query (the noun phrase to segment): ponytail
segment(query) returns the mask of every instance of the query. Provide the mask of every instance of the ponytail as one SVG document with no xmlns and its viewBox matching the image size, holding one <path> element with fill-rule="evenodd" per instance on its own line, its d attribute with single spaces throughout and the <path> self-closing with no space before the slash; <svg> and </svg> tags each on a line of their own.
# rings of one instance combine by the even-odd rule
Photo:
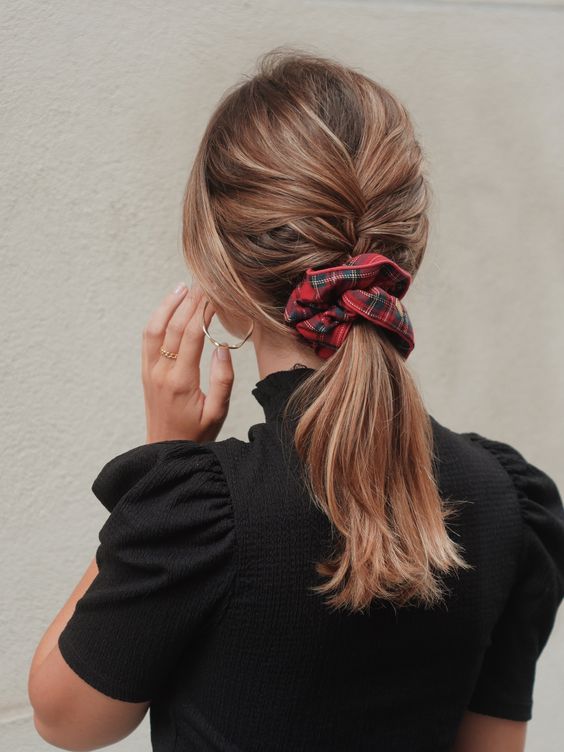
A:
<svg viewBox="0 0 564 752">
<path fill-rule="evenodd" d="M 184 202 L 183 243 L 186 260 L 223 320 L 235 324 L 239 311 L 244 313 L 240 331 L 247 331 L 249 316 L 276 345 L 284 349 L 296 333 L 283 318 L 293 288 L 306 270 L 342 264 L 345 257 L 369 252 L 375 248 L 414 278 L 422 261 L 427 243 L 429 188 L 423 172 L 423 157 L 407 110 L 392 92 L 363 74 L 336 61 L 297 50 L 278 48 L 262 56 L 256 74 L 228 90 L 213 112 L 195 156 Z M 403 605 L 413 598 L 431 606 L 444 595 L 440 575 L 459 567 L 469 568 L 448 533 L 447 524 L 456 507 L 441 500 L 433 472 L 433 437 L 430 419 L 405 361 L 381 328 L 364 319 L 355 321 L 339 348 L 293 392 L 285 409 L 298 415 L 294 439 L 312 499 L 328 517 L 335 535 L 335 547 L 327 561 L 316 563 L 317 572 L 327 579 L 314 590 L 328 595 L 331 606 L 363 610 L 374 597 Z"/>
<path fill-rule="evenodd" d="M 418 390 L 404 360 L 382 331 L 363 320 L 357 320 L 339 349 L 292 393 L 284 411 L 285 420 L 293 414 L 300 416 L 294 431 L 294 442 L 302 463 L 305 483 L 314 502 L 327 515 L 338 534 L 336 546 L 328 560 L 316 564 L 316 572 L 330 579 L 313 589 L 318 593 L 331 595 L 326 603 L 336 608 L 364 610 L 375 597 L 401 605 L 413 600 L 429 607 L 443 599 L 445 591 L 439 575 L 468 565 L 460 555 L 457 544 L 447 535 L 446 522 L 456 511 L 454 506 L 446 506 L 439 494 L 433 470 L 433 440 L 432 427 Z"/>
</svg>

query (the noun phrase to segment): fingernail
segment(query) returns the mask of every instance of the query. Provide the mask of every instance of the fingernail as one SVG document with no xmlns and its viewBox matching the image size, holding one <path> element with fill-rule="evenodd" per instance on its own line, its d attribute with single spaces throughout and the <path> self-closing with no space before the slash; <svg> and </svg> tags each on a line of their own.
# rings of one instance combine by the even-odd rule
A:
<svg viewBox="0 0 564 752">
<path fill-rule="evenodd" d="M 186 289 L 186 286 L 184 282 L 180 282 L 177 286 L 174 291 L 175 294 L 179 294 Z"/>
<path fill-rule="evenodd" d="M 219 359 L 220 360 L 225 361 L 229 360 L 229 349 L 226 347 L 219 346 L 218 348 L 217 346 L 217 355 Z"/>
</svg>

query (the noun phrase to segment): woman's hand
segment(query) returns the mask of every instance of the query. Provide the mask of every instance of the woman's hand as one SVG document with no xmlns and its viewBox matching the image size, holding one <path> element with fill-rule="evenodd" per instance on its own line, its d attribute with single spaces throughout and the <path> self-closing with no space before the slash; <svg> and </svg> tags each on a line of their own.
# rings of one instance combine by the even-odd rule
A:
<svg viewBox="0 0 564 752">
<path fill-rule="evenodd" d="M 213 441 L 217 436 L 227 416 L 234 377 L 230 353 L 228 347 L 214 348 L 211 365 L 208 394 L 204 394 L 200 388 L 200 362 L 205 336 L 202 327 L 202 312 L 205 298 L 199 284 L 194 284 L 190 290 L 184 285 L 179 285 L 174 292 L 169 294 L 152 314 L 143 332 L 142 366 L 147 432 L 147 443 L 177 439 L 187 439 L 197 441 Z M 160 354 L 161 346 L 167 351 L 179 354 L 175 360 Z M 206 317 L 208 325 L 215 308 L 208 302 Z M 221 354 L 225 354 L 227 359 L 221 359 Z"/>
</svg>

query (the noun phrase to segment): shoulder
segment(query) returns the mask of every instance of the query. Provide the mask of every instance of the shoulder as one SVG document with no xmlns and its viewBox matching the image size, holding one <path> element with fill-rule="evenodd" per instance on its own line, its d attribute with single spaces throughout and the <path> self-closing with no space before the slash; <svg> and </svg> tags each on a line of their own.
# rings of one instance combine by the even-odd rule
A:
<svg viewBox="0 0 564 752">
<path fill-rule="evenodd" d="M 172 440 L 137 446 L 116 456 L 104 465 L 92 484 L 92 491 L 110 514 L 99 533 L 101 545 L 96 553 L 99 569 L 103 558 L 130 559 L 135 555 L 143 560 L 145 566 L 162 557 L 165 567 L 183 570 L 188 561 L 193 570 L 200 566 L 210 569 L 212 564 L 229 578 L 235 567 L 237 539 L 231 494 L 220 463 L 209 444 L 186 440 Z M 189 557 L 185 556 L 189 548 L 194 553 Z"/>
<path fill-rule="evenodd" d="M 134 447 L 114 457 L 104 465 L 92 484 L 92 491 L 105 508 L 112 512 L 117 504 L 125 500 L 147 496 L 157 491 L 161 494 L 176 496 L 181 488 L 185 490 L 206 495 L 217 495 L 230 502 L 230 494 L 220 461 L 208 443 L 201 443 L 189 440 L 168 440 Z"/>
<path fill-rule="evenodd" d="M 476 493 L 480 498 L 484 495 L 497 494 L 499 503 L 501 495 L 506 498 L 515 500 L 514 480 L 506 465 L 500 457 L 495 442 L 474 432 L 457 432 L 440 423 L 431 415 L 434 449 L 434 461 L 441 480 L 447 486 L 464 484 L 464 493 Z"/>
<path fill-rule="evenodd" d="M 459 435 L 465 440 L 484 451 L 498 463 L 508 477 L 512 485 L 522 521 L 521 572 L 522 578 L 535 578 L 539 584 L 539 596 L 550 591 L 555 603 L 559 603 L 564 596 L 564 506 L 559 489 L 555 481 L 547 472 L 530 461 L 520 451 L 510 444 L 502 441 L 484 436 L 476 432 L 470 432 Z"/>
<path fill-rule="evenodd" d="M 474 693 L 467 707 L 475 712 L 521 721 L 530 720 L 532 716 L 533 696 L 537 661 L 550 637 L 560 605 L 564 596 L 564 507 L 559 490 L 553 478 L 544 470 L 535 465 L 520 451 L 510 444 L 472 432 L 460 434 L 462 440 L 470 444 L 486 458 L 495 461 L 506 475 L 513 488 L 514 499 L 520 513 L 521 523 L 521 536 L 518 560 L 512 585 L 504 600 L 503 609 L 493 629 Z M 495 504 L 495 495 L 491 495 L 489 503 Z"/>
<path fill-rule="evenodd" d="M 237 569 L 237 541 L 230 494 L 221 466 L 208 444 L 178 439 L 137 446 L 114 457 L 104 465 L 92 485 L 93 492 L 110 513 L 98 534 L 100 544 L 95 552 L 99 573 L 77 603 L 74 613 L 59 637 L 59 648 L 67 663 L 87 682 L 109 696 L 131 702 L 141 702 L 157 696 L 177 669 L 189 642 L 203 629 L 218 624 L 227 611 L 235 585 Z"/>
<path fill-rule="evenodd" d="M 476 432 L 460 433 L 462 439 L 483 450 L 495 460 L 508 476 L 515 490 L 523 514 L 528 520 L 537 508 L 541 507 L 554 516 L 556 522 L 564 522 L 564 510 L 561 495 L 554 479 L 545 471 L 531 462 L 515 447 L 502 441 L 484 436 Z"/>
</svg>

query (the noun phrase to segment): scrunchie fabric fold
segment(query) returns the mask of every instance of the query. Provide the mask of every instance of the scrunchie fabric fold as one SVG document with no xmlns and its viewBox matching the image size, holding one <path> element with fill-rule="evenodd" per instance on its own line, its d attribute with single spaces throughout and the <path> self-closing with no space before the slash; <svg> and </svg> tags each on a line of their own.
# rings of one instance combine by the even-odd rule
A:
<svg viewBox="0 0 564 752">
<path fill-rule="evenodd" d="M 308 268 L 302 281 L 294 288 L 285 308 L 284 316 L 286 323 L 294 327 L 322 359 L 328 358 L 338 349 L 345 339 L 354 320 L 361 317 L 385 329 L 393 343 L 405 359 L 414 348 L 414 336 L 412 324 L 405 308 L 400 301 L 407 291 L 412 281 L 412 276 L 389 258 L 379 253 L 366 253 L 354 256 L 342 265 L 320 269 Z"/>
</svg>

